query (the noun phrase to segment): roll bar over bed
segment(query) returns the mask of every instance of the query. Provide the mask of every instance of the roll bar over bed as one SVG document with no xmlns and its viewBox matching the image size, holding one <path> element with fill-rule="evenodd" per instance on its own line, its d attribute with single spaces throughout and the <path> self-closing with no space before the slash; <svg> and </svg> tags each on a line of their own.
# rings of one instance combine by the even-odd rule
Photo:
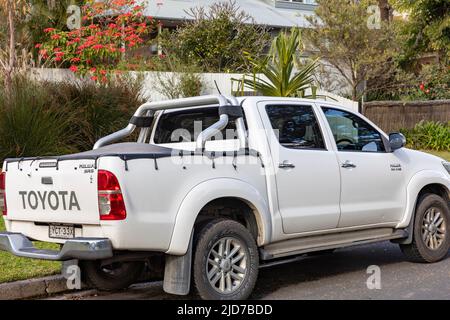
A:
<svg viewBox="0 0 450 320">
<path fill-rule="evenodd" d="M 116 142 L 129 136 L 133 133 L 136 128 L 140 128 L 140 132 L 137 143 L 144 143 L 148 137 L 152 120 L 156 111 L 163 110 L 186 108 L 211 105 L 219 105 L 219 121 L 215 123 L 201 132 L 196 141 L 196 150 L 204 150 L 206 141 L 225 128 L 228 124 L 231 118 L 235 119 L 237 134 L 241 150 L 247 147 L 247 142 L 246 131 L 241 107 L 235 97 L 228 97 L 221 95 L 207 95 L 203 96 L 153 102 L 148 102 L 140 106 L 134 114 L 127 127 L 100 139 L 94 145 L 94 150 L 112 143 Z"/>
</svg>

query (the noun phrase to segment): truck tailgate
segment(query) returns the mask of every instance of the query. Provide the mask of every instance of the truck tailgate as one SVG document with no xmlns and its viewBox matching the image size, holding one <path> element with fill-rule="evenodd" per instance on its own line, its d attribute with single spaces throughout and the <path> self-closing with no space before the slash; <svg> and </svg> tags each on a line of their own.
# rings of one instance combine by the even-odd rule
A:
<svg viewBox="0 0 450 320">
<path fill-rule="evenodd" d="M 84 224 L 99 224 L 99 217 L 97 183 L 97 173 L 94 160 L 70 160 L 57 162 L 53 160 L 35 160 L 8 163 L 6 174 L 6 200 L 8 211 L 7 217 L 11 220 L 18 220 L 51 223 Z"/>
</svg>

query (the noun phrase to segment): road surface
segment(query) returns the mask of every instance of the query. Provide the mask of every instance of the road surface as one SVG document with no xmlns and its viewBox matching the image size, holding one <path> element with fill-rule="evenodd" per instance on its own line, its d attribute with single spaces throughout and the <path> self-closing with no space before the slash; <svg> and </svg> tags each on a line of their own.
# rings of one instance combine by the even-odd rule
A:
<svg viewBox="0 0 450 320">
<path fill-rule="evenodd" d="M 333 254 L 310 257 L 297 262 L 261 269 L 259 277 L 252 299 L 361 299 L 450 299 L 450 257 L 438 263 L 432 264 L 418 264 L 406 262 L 398 246 L 389 242 L 384 242 L 376 244 L 360 246 L 336 250 Z M 110 293 L 98 293 L 91 291 L 54 297 L 50 299 L 128 299 L 132 300 L 165 299 L 174 299 L 187 298 L 172 296 L 164 293 L 162 289 L 162 282 L 149 283 L 136 285 L 125 291 Z M 188 299 L 197 299 L 192 294 Z"/>
</svg>

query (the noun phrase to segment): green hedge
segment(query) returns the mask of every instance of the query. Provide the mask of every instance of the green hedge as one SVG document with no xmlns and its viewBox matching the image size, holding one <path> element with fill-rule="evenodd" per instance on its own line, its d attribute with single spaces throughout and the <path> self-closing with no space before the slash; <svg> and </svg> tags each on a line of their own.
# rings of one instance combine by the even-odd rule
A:
<svg viewBox="0 0 450 320">
<path fill-rule="evenodd" d="M 400 131 L 405 135 L 407 139 L 407 143 L 408 147 L 415 149 L 425 150 L 446 151 L 450 151 L 450 122 L 445 123 L 426 121 L 422 121 L 417 124 L 413 129 L 404 129 Z"/>
<path fill-rule="evenodd" d="M 62 154 L 90 150 L 97 139 L 126 126 L 131 116 L 139 105 L 144 102 L 141 92 L 141 79 L 122 78 L 110 81 L 105 84 L 96 84 L 90 81 L 70 82 L 42 82 L 34 81 L 24 77 L 15 78 L 13 91 L 9 96 L 0 88 L 0 159 L 11 157 L 41 156 Z"/>
</svg>

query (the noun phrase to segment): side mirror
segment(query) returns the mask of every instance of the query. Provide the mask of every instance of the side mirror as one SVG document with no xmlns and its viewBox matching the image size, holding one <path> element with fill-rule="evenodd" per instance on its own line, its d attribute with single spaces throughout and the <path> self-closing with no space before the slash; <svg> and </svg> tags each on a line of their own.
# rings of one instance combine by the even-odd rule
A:
<svg viewBox="0 0 450 320">
<path fill-rule="evenodd" d="M 406 145 L 406 139 L 404 135 L 400 133 L 391 133 L 389 136 L 389 143 L 392 151 L 402 148 Z"/>
</svg>

